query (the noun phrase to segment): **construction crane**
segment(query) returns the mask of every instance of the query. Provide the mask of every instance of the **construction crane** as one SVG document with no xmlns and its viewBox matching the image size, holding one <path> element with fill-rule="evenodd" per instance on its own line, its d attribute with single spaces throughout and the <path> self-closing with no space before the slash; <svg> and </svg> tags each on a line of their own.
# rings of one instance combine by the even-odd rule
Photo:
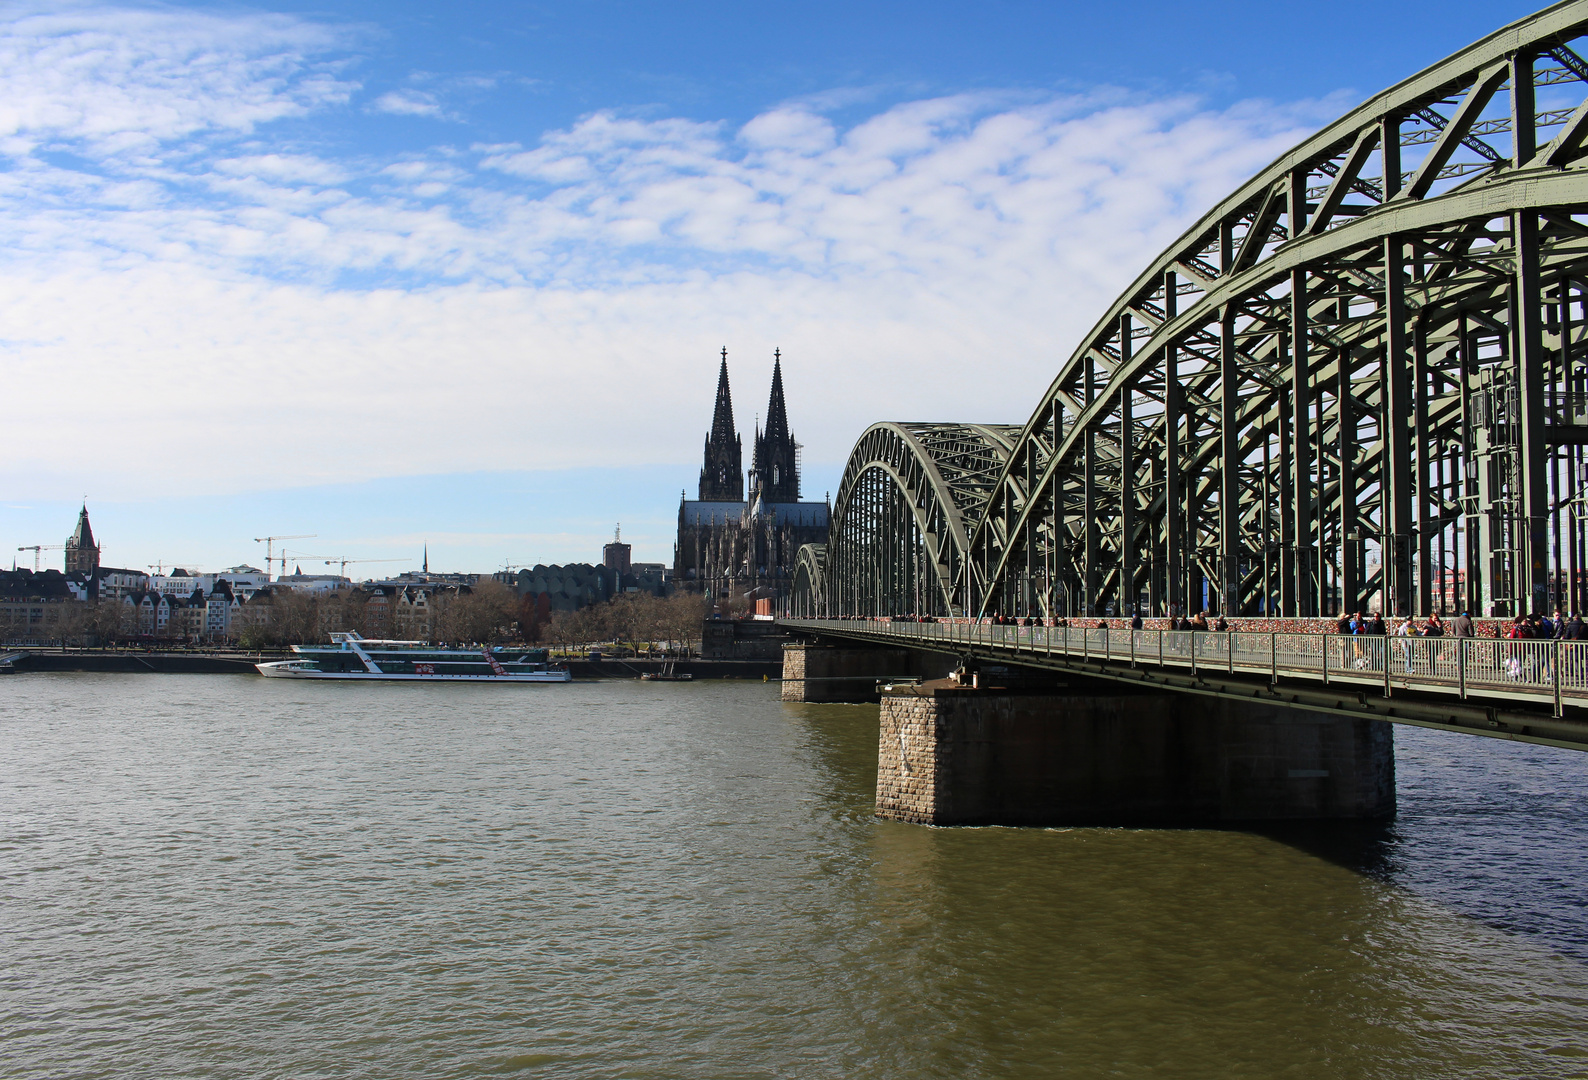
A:
<svg viewBox="0 0 1588 1080">
<path fill-rule="evenodd" d="M 147 568 L 155 571 L 156 575 L 164 576 L 164 566 L 168 564 L 166 561 L 160 561 L 155 564 L 146 564 Z M 196 573 L 195 564 L 188 562 L 177 563 L 173 562 L 168 565 L 172 565 L 173 569 L 180 567 L 186 568 L 189 573 Z"/>
<path fill-rule="evenodd" d="M 345 569 L 347 565 L 362 563 L 389 562 L 411 562 L 411 559 L 392 558 L 388 559 L 365 559 L 332 558 L 323 560 L 327 566 L 335 564 L 340 566 L 340 576 L 346 577 Z"/>
<path fill-rule="evenodd" d="M 288 539 L 313 538 L 317 534 L 299 534 L 295 535 L 285 536 L 280 535 L 261 538 L 254 538 L 254 542 L 263 542 L 267 543 L 266 574 L 269 575 L 272 559 L 273 543 L 280 540 Z M 284 550 L 281 559 L 281 575 L 285 576 L 286 555 Z"/>
<path fill-rule="evenodd" d="M 40 552 L 43 550 L 65 550 L 65 545 L 59 544 L 57 545 L 37 545 L 19 546 L 17 550 L 22 551 L 30 550 L 34 552 L 35 560 L 34 572 L 38 573 L 40 569 Z"/>
</svg>

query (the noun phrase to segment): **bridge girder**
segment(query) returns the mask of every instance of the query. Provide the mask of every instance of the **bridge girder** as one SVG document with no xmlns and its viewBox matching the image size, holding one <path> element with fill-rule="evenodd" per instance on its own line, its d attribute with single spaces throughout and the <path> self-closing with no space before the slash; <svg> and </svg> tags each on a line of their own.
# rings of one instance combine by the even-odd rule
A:
<svg viewBox="0 0 1588 1080">
<path fill-rule="evenodd" d="M 1449 607 L 1509 613 L 1555 605 L 1588 606 L 1582 490 L 1588 455 L 1588 68 L 1572 44 L 1588 32 L 1588 1 L 1562 3 L 1499 31 L 1369 100 L 1285 154 L 1220 203 L 1153 261 L 1078 345 L 1015 440 L 1004 468 L 970 527 L 966 572 L 954 580 L 954 604 L 985 613 L 1061 615 L 1201 609 L 1308 616 L 1358 608 L 1377 598 L 1390 611 L 1421 613 Z"/>
</svg>

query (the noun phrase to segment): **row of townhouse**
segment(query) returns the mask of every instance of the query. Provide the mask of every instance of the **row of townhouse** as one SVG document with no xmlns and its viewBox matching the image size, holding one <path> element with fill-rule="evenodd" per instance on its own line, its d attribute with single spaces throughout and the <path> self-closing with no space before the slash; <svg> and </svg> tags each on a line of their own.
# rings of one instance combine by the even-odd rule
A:
<svg viewBox="0 0 1588 1080">
<path fill-rule="evenodd" d="M 209 587 L 183 593 L 168 589 L 126 587 L 94 597 L 85 576 L 50 571 L 11 581 L 0 571 L 0 642 L 43 643 L 71 640 L 151 639 L 175 643 L 236 643 L 251 628 L 269 632 L 264 640 L 296 641 L 340 630 L 355 630 L 367 637 L 431 640 L 438 636 L 441 615 L 457 596 L 471 591 L 467 585 L 377 585 L 317 592 L 253 583 L 237 588 L 224 579 L 211 578 Z"/>
<path fill-rule="evenodd" d="M 234 639 L 237 629 L 249 621 L 244 612 L 251 607 L 262 615 L 269 601 L 256 590 L 245 598 L 241 590 L 234 592 L 226 582 L 217 582 L 208 593 L 198 589 L 185 596 L 151 590 L 139 590 L 128 594 L 121 601 L 124 611 L 121 623 L 122 634 L 195 642 L 224 642 Z"/>
<path fill-rule="evenodd" d="M 320 597 L 318 601 L 319 624 L 323 632 L 346 630 L 356 631 L 367 637 L 412 640 L 433 640 L 439 633 L 441 616 L 454 599 L 471 591 L 469 585 L 435 584 L 394 586 L 383 583 L 360 588 L 337 591 Z"/>
</svg>

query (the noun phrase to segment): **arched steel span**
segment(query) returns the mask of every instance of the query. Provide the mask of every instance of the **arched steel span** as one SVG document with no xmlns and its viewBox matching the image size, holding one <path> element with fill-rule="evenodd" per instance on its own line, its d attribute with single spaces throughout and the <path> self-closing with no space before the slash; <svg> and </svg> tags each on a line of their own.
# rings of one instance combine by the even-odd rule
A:
<svg viewBox="0 0 1588 1080">
<path fill-rule="evenodd" d="M 850 456 L 835 499 L 825 553 L 810 544 L 799 553 L 799 565 L 806 568 L 803 579 L 797 574 L 789 609 L 830 614 L 894 615 L 912 613 L 942 615 L 963 611 L 970 534 L 1006 462 L 1020 427 L 945 423 L 878 423 L 863 433 Z"/>
<path fill-rule="evenodd" d="M 829 614 L 825 568 L 827 544 L 805 544 L 797 551 L 788 613 L 796 617 L 823 618 Z"/>
<path fill-rule="evenodd" d="M 1285 154 L 1205 215 L 1138 277 L 1072 353 L 1020 434 L 970 539 L 969 608 L 1021 615 L 1212 609 L 1307 616 L 1383 603 L 1389 611 L 1482 610 L 1504 614 L 1558 604 L 1588 607 L 1583 491 L 1588 455 L 1588 73 L 1588 2 L 1576 0 L 1509 26 L 1373 98 Z"/>
</svg>

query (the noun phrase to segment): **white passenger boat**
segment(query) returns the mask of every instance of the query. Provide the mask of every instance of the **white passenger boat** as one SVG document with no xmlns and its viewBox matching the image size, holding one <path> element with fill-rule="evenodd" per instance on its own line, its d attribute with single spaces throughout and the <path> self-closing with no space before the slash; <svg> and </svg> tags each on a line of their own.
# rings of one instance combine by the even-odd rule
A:
<svg viewBox="0 0 1588 1080">
<path fill-rule="evenodd" d="M 569 682 L 572 674 L 564 667 L 550 665 L 547 650 L 507 646 L 455 649 L 419 641 L 365 639 L 355 632 L 332 632 L 330 645 L 293 645 L 294 659 L 256 664 L 258 671 L 265 677 L 354 681 L 381 680 L 389 681 L 521 683 Z"/>
</svg>

